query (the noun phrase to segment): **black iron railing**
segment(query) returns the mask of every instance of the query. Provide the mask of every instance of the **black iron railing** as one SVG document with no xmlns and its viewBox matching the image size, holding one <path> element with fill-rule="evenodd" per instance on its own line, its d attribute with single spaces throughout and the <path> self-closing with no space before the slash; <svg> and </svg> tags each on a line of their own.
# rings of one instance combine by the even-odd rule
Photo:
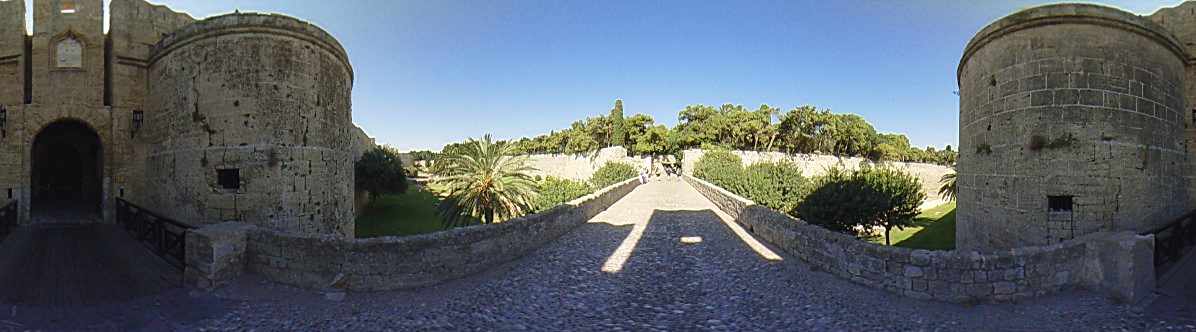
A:
<svg viewBox="0 0 1196 332">
<path fill-rule="evenodd" d="M 126 231 L 176 268 L 183 269 L 185 265 L 185 241 L 186 231 L 194 227 L 184 223 L 165 217 L 133 204 L 120 198 L 116 198 L 116 221 Z"/>
<path fill-rule="evenodd" d="M 1139 234 L 1144 235 L 1151 234 L 1155 235 L 1154 256 L 1154 262 L 1157 276 L 1161 276 L 1179 260 L 1189 248 L 1196 244 L 1196 210 L 1183 216 L 1174 221 L 1151 230 Z"/>
<path fill-rule="evenodd" d="M 0 239 L 10 233 L 17 223 L 18 218 L 17 201 L 14 200 L 0 207 Z"/>
</svg>

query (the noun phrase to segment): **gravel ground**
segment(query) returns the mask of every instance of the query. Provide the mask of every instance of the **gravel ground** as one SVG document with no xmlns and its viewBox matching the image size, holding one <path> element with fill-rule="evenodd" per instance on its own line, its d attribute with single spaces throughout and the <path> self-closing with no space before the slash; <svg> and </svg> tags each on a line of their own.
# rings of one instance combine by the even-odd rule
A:
<svg viewBox="0 0 1196 332">
<path fill-rule="evenodd" d="M 820 271 L 772 247 L 782 260 L 770 260 L 737 236 L 726 223 L 726 217 L 684 182 L 665 180 L 644 185 L 595 219 L 522 259 L 473 276 L 415 290 L 372 293 L 351 293 L 342 301 L 326 300 L 323 294 L 270 283 L 250 275 L 210 294 L 186 293 L 165 295 L 186 298 L 162 306 L 160 297 L 107 306 L 108 312 L 137 311 L 138 315 L 82 314 L 74 309 L 70 321 L 54 321 L 42 311 L 40 320 L 26 318 L 37 314 L 8 315 L 0 306 L 0 328 L 96 329 L 299 330 L 616 330 L 769 330 L 1139 330 L 1196 329 L 1195 322 L 1181 322 L 1142 317 L 1133 307 L 1119 305 L 1085 292 L 1070 292 L 1037 300 L 1014 303 L 963 305 L 916 300 L 860 286 Z M 623 265 L 617 264 L 621 255 L 612 255 L 621 246 L 633 249 Z M 700 244 L 681 244 L 680 237 L 701 236 Z"/>
</svg>

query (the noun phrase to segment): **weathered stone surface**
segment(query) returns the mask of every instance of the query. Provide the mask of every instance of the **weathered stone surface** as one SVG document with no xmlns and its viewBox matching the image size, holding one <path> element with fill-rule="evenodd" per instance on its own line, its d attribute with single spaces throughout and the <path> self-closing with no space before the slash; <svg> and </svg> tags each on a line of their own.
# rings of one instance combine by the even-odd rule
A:
<svg viewBox="0 0 1196 332">
<path fill-rule="evenodd" d="M 958 175 L 957 245 L 959 249 L 988 251 L 1050 244 L 1101 231 L 1144 231 L 1172 220 L 1196 207 L 1191 200 L 1193 165 L 1187 156 L 1196 129 L 1192 124 L 1193 75 L 1184 42 L 1195 42 L 1190 30 L 1195 4 L 1188 3 L 1178 10 L 1164 10 L 1149 19 L 1101 5 L 1061 4 L 1035 7 L 1014 13 L 985 27 L 970 42 L 959 65 L 960 109 Z M 1070 203 L 1060 203 L 1052 213 L 1047 196 L 1071 197 Z"/>
<path fill-rule="evenodd" d="M 984 253 L 973 251 L 928 251 L 878 245 L 818 227 L 761 206 L 700 179 L 685 175 L 686 181 L 755 236 L 767 241 L 825 271 L 863 285 L 886 290 L 909 297 L 951 302 L 988 301 L 1009 301 L 1051 294 L 1067 288 L 1084 287 L 1120 294 L 1134 294 L 1145 286 L 1142 278 L 1154 274 L 1142 266 L 1151 266 L 1148 242 L 1128 232 L 1100 233 L 1052 245 Z M 1107 271 L 1112 264 L 1128 264 L 1100 277 L 1090 272 L 1080 275 L 1069 271 Z M 775 236 L 783 233 L 796 234 L 792 237 Z"/>
<path fill-rule="evenodd" d="M 201 289 L 211 289 L 226 284 L 243 272 L 245 268 L 245 255 L 247 247 L 248 233 L 253 227 L 247 224 L 236 222 L 227 222 L 190 230 L 186 234 L 186 268 L 184 272 L 184 279 L 191 285 Z"/>
<path fill-rule="evenodd" d="M 247 268 L 273 281 L 308 288 L 333 288 L 357 291 L 395 290 L 430 285 L 473 274 L 520 257 L 570 231 L 606 209 L 641 184 L 637 179 L 629 179 L 544 212 L 530 215 L 495 224 L 473 226 L 426 234 L 402 237 L 384 237 L 364 239 L 346 239 L 333 235 L 293 234 L 257 226 L 248 235 Z"/>
</svg>

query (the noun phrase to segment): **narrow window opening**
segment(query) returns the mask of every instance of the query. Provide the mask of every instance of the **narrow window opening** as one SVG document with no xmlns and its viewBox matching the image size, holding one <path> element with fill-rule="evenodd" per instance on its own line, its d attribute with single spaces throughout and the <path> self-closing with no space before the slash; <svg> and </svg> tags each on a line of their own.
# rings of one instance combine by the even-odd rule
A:
<svg viewBox="0 0 1196 332">
<path fill-rule="evenodd" d="M 240 180 L 239 169 L 217 169 L 217 175 L 218 185 L 223 189 L 237 190 L 240 189 Z"/>
<path fill-rule="evenodd" d="M 1073 212 L 1073 196 L 1048 196 L 1048 207 L 1051 212 Z"/>
<path fill-rule="evenodd" d="M 7 191 L 7 197 L 10 199 L 14 198 L 13 197 L 13 190 L 12 188 L 8 188 Z"/>
<path fill-rule="evenodd" d="M 24 53 L 24 100 L 24 104 L 32 104 L 32 36 L 25 36 Z"/>
<path fill-rule="evenodd" d="M 126 196 L 125 195 L 125 190 L 124 188 L 120 188 L 119 192 L 119 196 L 122 197 Z"/>
<path fill-rule="evenodd" d="M 104 69 L 104 79 L 103 102 L 103 106 L 112 106 L 113 72 L 113 62 L 112 41 L 111 34 L 105 37 L 104 48 L 104 62 L 105 60 Z"/>
<path fill-rule="evenodd" d="M 76 13 L 76 3 L 73 1 L 63 1 L 60 5 L 60 12 L 64 14 L 72 14 Z"/>
</svg>

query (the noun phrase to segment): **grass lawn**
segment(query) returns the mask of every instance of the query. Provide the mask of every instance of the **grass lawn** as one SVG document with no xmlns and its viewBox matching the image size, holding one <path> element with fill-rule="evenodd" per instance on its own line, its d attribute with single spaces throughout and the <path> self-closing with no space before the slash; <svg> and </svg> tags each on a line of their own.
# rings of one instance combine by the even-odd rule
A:
<svg viewBox="0 0 1196 332">
<path fill-rule="evenodd" d="M 908 227 L 903 230 L 894 229 L 890 234 L 891 241 L 896 246 L 919 249 L 944 250 L 955 250 L 955 217 L 956 203 L 953 201 L 925 211 L 915 218 L 915 227 Z M 871 238 L 872 242 L 883 244 L 885 240 L 883 236 Z"/>
<path fill-rule="evenodd" d="M 443 230 L 442 219 L 436 213 L 436 205 L 438 198 L 426 190 L 422 190 L 413 186 L 403 195 L 388 195 L 380 197 L 360 215 L 356 219 L 356 237 L 361 238 L 384 236 L 401 236 L 428 233 Z"/>
</svg>

